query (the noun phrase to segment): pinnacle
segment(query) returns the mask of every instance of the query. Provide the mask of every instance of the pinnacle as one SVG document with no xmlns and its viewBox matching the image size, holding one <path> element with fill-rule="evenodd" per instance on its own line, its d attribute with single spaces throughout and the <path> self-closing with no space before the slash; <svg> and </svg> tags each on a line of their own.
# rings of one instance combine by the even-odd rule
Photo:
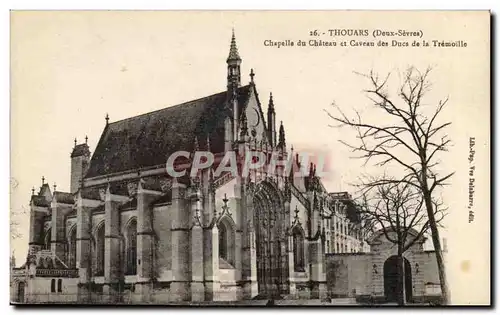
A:
<svg viewBox="0 0 500 315">
<path fill-rule="evenodd" d="M 240 56 L 239 55 L 234 32 L 234 30 L 233 28 L 232 36 L 231 40 L 230 49 L 229 55 L 227 60 L 241 60 Z"/>
</svg>

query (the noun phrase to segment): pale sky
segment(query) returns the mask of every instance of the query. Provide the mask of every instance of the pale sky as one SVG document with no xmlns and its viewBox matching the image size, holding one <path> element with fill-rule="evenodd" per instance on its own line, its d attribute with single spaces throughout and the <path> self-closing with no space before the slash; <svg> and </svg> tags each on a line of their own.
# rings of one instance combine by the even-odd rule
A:
<svg viewBox="0 0 500 315">
<path fill-rule="evenodd" d="M 282 119 L 285 127 L 287 144 L 296 148 L 327 152 L 334 171 L 324 184 L 331 191 L 352 191 L 348 184 L 362 172 L 361 162 L 350 159 L 351 154 L 338 140 L 354 140 L 352 132 L 327 127 L 332 122 L 323 111 L 334 101 L 346 111 L 352 108 L 364 109 L 369 102 L 361 91 L 368 86 L 364 78 L 356 75 L 352 71 L 366 72 L 372 69 L 383 74 L 404 69 L 411 65 L 423 69 L 430 65 L 435 66 L 430 79 L 435 83 L 427 99 L 430 105 L 445 97 L 450 96 L 449 106 L 442 114 L 453 123 L 448 132 L 455 145 L 442 158 L 443 171 L 457 171 L 451 185 L 443 190 L 444 201 L 450 206 L 447 235 L 449 250 L 460 256 L 450 273 L 455 272 L 463 259 L 478 259 L 476 267 L 485 269 L 490 259 L 477 245 L 478 238 L 489 244 L 489 230 L 479 226 L 489 227 L 489 62 L 489 18 L 487 13 L 475 12 L 436 13 L 352 12 L 229 12 L 40 12 L 13 12 L 11 22 L 11 135 L 12 211 L 27 213 L 16 216 L 22 221 L 19 230 L 24 236 L 11 243 L 19 265 L 25 260 L 28 242 L 29 202 L 32 187 L 38 190 L 43 175 L 51 186 L 56 182 L 58 190 L 69 191 L 70 156 L 75 136 L 81 143 L 87 134 L 90 150 L 94 150 L 105 123 L 105 116 L 108 112 L 111 122 L 223 91 L 226 87 L 226 63 L 232 27 L 234 27 L 242 65 L 242 84 L 248 83 L 250 68 L 256 72 L 255 80 L 264 112 L 267 108 L 269 93 L 273 93 L 278 125 Z M 423 39 L 467 40 L 468 48 L 296 47 L 264 47 L 264 40 L 310 40 L 309 31 L 337 29 L 423 30 Z M 468 178 L 468 143 L 470 135 L 476 137 L 476 159 L 479 170 L 476 176 L 476 217 L 474 225 L 467 222 Z M 343 39 L 322 36 L 317 38 L 330 41 Z M 457 236 L 463 233 L 475 236 L 468 239 Z M 370 173 L 378 173 L 379 169 L 369 168 Z M 460 249 L 467 247 L 471 249 L 464 254 Z"/>
</svg>

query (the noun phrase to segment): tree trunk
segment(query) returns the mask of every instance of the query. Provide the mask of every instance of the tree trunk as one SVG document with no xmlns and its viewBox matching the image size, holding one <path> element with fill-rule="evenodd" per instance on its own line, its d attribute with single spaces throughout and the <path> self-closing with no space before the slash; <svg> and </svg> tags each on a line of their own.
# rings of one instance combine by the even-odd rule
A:
<svg viewBox="0 0 500 315">
<path fill-rule="evenodd" d="M 398 305 L 405 305 L 406 296 L 405 295 L 405 279 L 404 262 L 404 258 L 402 254 L 398 253 L 398 261 L 397 265 L 398 269 L 398 300 L 397 298 Z"/>
<path fill-rule="evenodd" d="M 450 297 L 445 268 L 443 255 L 441 245 L 439 234 L 435 218 L 434 213 L 431 194 L 428 188 L 426 180 L 424 180 L 422 190 L 427 212 L 429 224 L 431 231 L 432 240 L 435 252 L 439 276 L 441 290 L 442 302 L 443 304 L 448 305 L 450 302 Z"/>
</svg>

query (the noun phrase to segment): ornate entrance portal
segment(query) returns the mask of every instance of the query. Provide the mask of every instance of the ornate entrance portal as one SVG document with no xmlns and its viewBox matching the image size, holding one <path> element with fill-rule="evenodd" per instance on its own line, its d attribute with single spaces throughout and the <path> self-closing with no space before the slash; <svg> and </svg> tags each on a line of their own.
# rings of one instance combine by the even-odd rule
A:
<svg viewBox="0 0 500 315">
<path fill-rule="evenodd" d="M 266 181 L 257 185 L 253 199 L 254 209 L 254 221 L 256 236 L 257 276 L 259 296 L 267 298 L 281 294 L 289 294 L 287 284 L 289 268 L 287 251 L 288 243 L 285 232 L 286 230 L 286 219 L 284 207 L 280 193 L 276 186 L 272 183 Z"/>
</svg>

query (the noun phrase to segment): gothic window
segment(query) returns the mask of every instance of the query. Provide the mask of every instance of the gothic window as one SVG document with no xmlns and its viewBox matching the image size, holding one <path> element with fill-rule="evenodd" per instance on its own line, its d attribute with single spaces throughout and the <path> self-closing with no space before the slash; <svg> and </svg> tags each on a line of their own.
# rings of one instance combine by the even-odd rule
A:
<svg viewBox="0 0 500 315">
<path fill-rule="evenodd" d="M 56 284 L 55 279 L 52 279 L 51 282 L 51 290 L 52 294 L 54 292 L 56 292 L 56 286 L 55 288 Z"/>
<path fill-rule="evenodd" d="M 340 251 L 339 244 L 337 241 L 336 246 L 336 252 L 339 253 Z"/>
<path fill-rule="evenodd" d="M 348 251 L 348 247 L 346 243 L 345 248 L 345 253 L 349 252 Z"/>
<path fill-rule="evenodd" d="M 104 276 L 104 268 L 105 246 L 105 228 L 103 223 L 98 228 L 95 234 L 94 241 L 93 251 L 94 261 L 94 270 L 93 274 L 96 276 Z"/>
<path fill-rule="evenodd" d="M 331 252 L 330 251 L 330 242 L 328 239 L 327 244 L 327 253 Z"/>
<path fill-rule="evenodd" d="M 227 260 L 227 245 L 226 247 L 227 232 L 224 226 L 220 226 L 222 227 L 219 227 L 219 257 Z"/>
<path fill-rule="evenodd" d="M 297 272 L 303 272 L 305 271 L 304 252 L 304 236 L 302 231 L 300 228 L 296 227 L 293 231 L 293 244 L 294 266 L 294 270 Z"/>
<path fill-rule="evenodd" d="M 50 250 L 51 234 L 51 228 L 49 228 L 46 232 L 44 236 L 44 240 L 42 248 L 42 250 Z"/>
<path fill-rule="evenodd" d="M 137 223 L 136 219 L 132 219 L 130 223 L 128 224 L 126 232 L 126 240 L 127 244 L 126 255 L 126 275 L 135 275 L 137 272 Z"/>
<path fill-rule="evenodd" d="M 58 279 L 58 287 L 57 292 L 62 292 L 62 279 Z"/>
<path fill-rule="evenodd" d="M 76 250 L 77 252 L 76 243 L 76 238 L 77 234 L 76 232 L 76 228 L 72 228 L 69 235 L 67 258 L 67 263 L 69 268 L 76 268 Z"/>
<path fill-rule="evenodd" d="M 223 259 L 227 263 L 232 266 L 234 266 L 235 245 L 234 234 L 234 230 L 231 223 L 226 218 L 222 220 L 218 223 L 219 243 L 219 258 Z"/>
</svg>

